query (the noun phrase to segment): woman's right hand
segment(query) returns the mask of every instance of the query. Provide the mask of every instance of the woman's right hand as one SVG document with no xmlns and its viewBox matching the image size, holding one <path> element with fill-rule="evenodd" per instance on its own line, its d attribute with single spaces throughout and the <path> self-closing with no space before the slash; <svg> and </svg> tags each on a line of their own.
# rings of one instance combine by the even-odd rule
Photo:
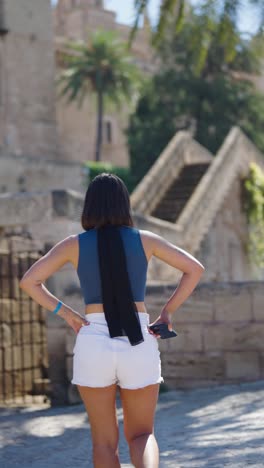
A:
<svg viewBox="0 0 264 468">
<path fill-rule="evenodd" d="M 165 309 L 163 309 L 161 313 L 156 320 L 149 325 L 149 326 L 154 325 L 161 324 L 159 323 L 164 323 L 168 324 L 168 328 L 171 332 L 172 328 L 171 314 Z M 155 333 L 154 332 L 154 331 L 149 328 L 150 329 L 148 329 L 151 334 L 158 338 L 161 336 Z"/>
<path fill-rule="evenodd" d="M 90 322 L 84 318 L 77 312 L 76 312 L 73 310 L 67 310 L 67 313 L 63 316 L 64 319 L 68 324 L 75 332 L 77 334 L 82 326 L 85 326 L 90 325 Z"/>
</svg>

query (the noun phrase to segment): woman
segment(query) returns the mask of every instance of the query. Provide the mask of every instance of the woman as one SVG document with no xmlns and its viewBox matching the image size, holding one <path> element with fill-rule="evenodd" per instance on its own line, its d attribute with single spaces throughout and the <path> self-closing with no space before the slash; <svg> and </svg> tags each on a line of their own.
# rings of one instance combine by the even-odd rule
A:
<svg viewBox="0 0 264 468">
<path fill-rule="evenodd" d="M 172 330 L 172 315 L 190 295 L 199 281 L 204 269 L 200 262 L 191 255 L 153 232 L 135 228 L 132 220 L 129 194 L 123 181 L 114 174 L 102 173 L 92 180 L 86 192 L 81 221 L 84 232 L 67 237 L 55 245 L 50 251 L 31 266 L 20 281 L 20 287 L 47 310 L 57 312 L 77 334 L 74 351 L 72 383 L 76 384 L 86 409 L 91 427 L 93 447 L 93 460 L 95 468 L 109 468 L 120 467 L 118 452 L 118 425 L 115 406 L 117 385 L 119 386 L 124 418 L 124 433 L 129 446 L 131 460 L 135 467 L 155 468 L 159 466 L 159 451 L 154 432 L 154 419 L 160 384 L 163 380 L 161 375 L 160 354 L 156 335 L 149 328 L 149 316 L 144 301 L 147 268 L 150 258 L 154 256 L 183 272 L 181 279 L 175 291 L 166 303 L 154 323 L 167 323 Z M 47 290 L 44 281 L 67 262 L 71 262 L 78 274 L 85 304 L 85 317 L 65 304 Z"/>
</svg>

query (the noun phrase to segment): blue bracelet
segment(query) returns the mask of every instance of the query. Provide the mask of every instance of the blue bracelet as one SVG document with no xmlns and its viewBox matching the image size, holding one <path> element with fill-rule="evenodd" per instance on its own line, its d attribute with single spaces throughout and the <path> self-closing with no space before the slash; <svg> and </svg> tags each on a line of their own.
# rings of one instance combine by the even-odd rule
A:
<svg viewBox="0 0 264 468">
<path fill-rule="evenodd" d="M 53 312 L 55 314 L 58 312 L 62 305 L 62 303 L 63 302 L 59 301 L 56 307 Z"/>
</svg>

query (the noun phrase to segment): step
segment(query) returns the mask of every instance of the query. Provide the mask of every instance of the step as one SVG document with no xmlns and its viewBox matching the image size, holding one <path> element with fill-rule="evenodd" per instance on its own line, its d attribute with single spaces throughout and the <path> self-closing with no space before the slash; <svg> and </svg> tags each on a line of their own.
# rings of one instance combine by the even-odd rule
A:
<svg viewBox="0 0 264 468">
<path fill-rule="evenodd" d="M 209 163 L 200 163 L 185 166 L 180 173 L 167 190 L 163 197 L 155 208 L 151 213 L 152 216 L 172 222 L 176 222 L 176 221 L 203 176 L 209 167 Z"/>
</svg>

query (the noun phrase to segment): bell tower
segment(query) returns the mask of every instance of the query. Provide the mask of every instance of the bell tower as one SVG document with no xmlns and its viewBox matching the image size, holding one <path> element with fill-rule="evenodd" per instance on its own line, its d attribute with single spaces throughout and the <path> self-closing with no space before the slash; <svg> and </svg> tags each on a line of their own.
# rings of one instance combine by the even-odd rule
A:
<svg viewBox="0 0 264 468">
<path fill-rule="evenodd" d="M 6 154 L 26 155 L 53 159 L 57 152 L 56 126 L 55 121 L 55 92 L 54 79 L 55 69 L 54 64 L 52 22 L 50 0 L 0 0 L 0 130 L 0 140 L 1 150 Z"/>
</svg>

